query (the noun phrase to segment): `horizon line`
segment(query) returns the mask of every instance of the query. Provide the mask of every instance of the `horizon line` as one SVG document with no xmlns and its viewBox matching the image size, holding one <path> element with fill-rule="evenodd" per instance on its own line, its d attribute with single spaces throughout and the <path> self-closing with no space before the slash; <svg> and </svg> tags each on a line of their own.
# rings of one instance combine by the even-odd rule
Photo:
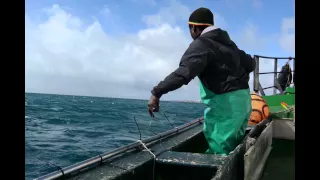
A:
<svg viewBox="0 0 320 180">
<path fill-rule="evenodd" d="M 89 95 L 77 95 L 69 94 L 55 93 L 51 93 L 35 92 L 26 92 L 25 90 L 25 95 L 26 93 L 29 94 L 38 94 L 49 95 L 53 95 L 70 96 L 78 96 L 87 97 L 102 98 L 106 98 L 121 99 L 138 100 L 148 101 L 150 99 L 144 99 L 132 98 L 116 97 L 101 96 Z M 167 102 L 176 102 L 193 103 L 201 103 L 201 100 L 162 100 L 160 101 Z"/>
</svg>

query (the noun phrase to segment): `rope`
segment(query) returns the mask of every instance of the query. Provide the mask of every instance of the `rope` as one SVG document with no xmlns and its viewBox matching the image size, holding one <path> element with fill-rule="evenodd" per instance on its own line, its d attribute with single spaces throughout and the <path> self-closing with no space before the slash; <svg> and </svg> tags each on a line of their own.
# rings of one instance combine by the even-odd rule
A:
<svg viewBox="0 0 320 180">
<path fill-rule="evenodd" d="M 47 164 L 57 168 L 62 174 L 62 176 L 64 176 L 64 172 L 62 168 L 59 166 L 55 164 L 48 161 L 43 160 L 36 158 L 35 157 L 36 160 L 41 161 Z"/>
<path fill-rule="evenodd" d="M 277 114 L 285 112 L 290 112 L 295 108 L 291 107 L 289 108 L 287 109 L 289 110 L 285 110 L 272 113 L 270 114 Z"/>
<path fill-rule="evenodd" d="M 281 120 L 293 120 L 293 118 L 281 118 Z"/>
<path fill-rule="evenodd" d="M 146 143 L 144 143 L 140 140 L 136 141 L 139 142 L 145 149 L 147 151 L 154 157 L 153 170 L 153 178 L 152 179 L 154 180 L 155 174 L 155 168 L 156 158 L 155 154 L 150 151 L 151 150 L 147 148 L 145 144 Z"/>
<path fill-rule="evenodd" d="M 277 114 L 282 113 L 287 111 L 288 112 L 294 111 L 293 112 L 293 118 L 282 118 L 280 119 L 287 120 L 293 120 L 293 126 L 295 126 L 295 106 L 290 107 L 288 110 L 279 111 L 274 113 L 270 113 L 272 114 Z"/>
</svg>

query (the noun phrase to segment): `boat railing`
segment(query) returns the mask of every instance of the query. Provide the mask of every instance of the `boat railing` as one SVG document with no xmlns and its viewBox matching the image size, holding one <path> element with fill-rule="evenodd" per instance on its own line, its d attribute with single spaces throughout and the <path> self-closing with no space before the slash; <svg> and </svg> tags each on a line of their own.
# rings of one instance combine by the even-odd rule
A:
<svg viewBox="0 0 320 180">
<path fill-rule="evenodd" d="M 283 95 L 284 91 L 281 87 L 277 79 L 278 74 L 284 72 L 278 72 L 278 60 L 282 60 L 293 61 L 293 68 L 292 72 L 294 77 L 295 67 L 295 57 L 270 57 L 258 55 L 254 55 L 254 58 L 256 62 L 256 67 L 254 71 L 254 73 L 253 88 L 254 92 L 259 93 L 263 96 L 265 96 L 265 94 L 264 90 L 268 89 L 273 88 L 273 94 L 274 94 L 278 93 L 277 92 L 278 89 L 281 95 L 282 93 Z M 273 59 L 274 61 L 274 71 L 272 72 L 259 72 L 259 64 L 260 58 L 271 60 Z M 259 80 L 259 75 L 264 75 L 267 74 L 274 74 L 274 77 L 273 86 L 271 86 L 263 88 Z"/>
<path fill-rule="evenodd" d="M 202 124 L 204 119 L 201 117 L 180 126 L 176 127 L 173 129 L 167 131 L 148 138 L 143 140 L 139 140 L 130 144 L 121 147 L 104 153 L 83 161 L 64 168 L 57 167 L 59 169 L 55 171 L 40 177 L 34 180 L 51 180 L 58 179 L 71 176 L 74 173 L 80 172 L 92 166 L 98 165 L 103 163 L 109 159 L 111 159 L 115 157 L 131 150 L 135 150 L 135 149 L 144 145 L 148 146 L 153 143 L 161 141 L 163 139 L 170 137 L 174 135 L 185 131 L 197 125 L 198 124 Z"/>
</svg>

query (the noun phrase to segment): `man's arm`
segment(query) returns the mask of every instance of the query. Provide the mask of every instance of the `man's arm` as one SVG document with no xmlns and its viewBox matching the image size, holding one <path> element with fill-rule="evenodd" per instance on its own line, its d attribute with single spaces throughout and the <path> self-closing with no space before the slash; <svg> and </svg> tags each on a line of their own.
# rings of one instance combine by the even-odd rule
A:
<svg viewBox="0 0 320 180">
<path fill-rule="evenodd" d="M 162 95 L 175 90 L 179 88 L 183 85 L 187 85 L 193 78 L 197 76 L 204 70 L 207 65 L 208 61 L 207 54 L 208 51 L 202 46 L 200 40 L 195 40 L 197 41 L 192 42 L 181 59 L 179 67 L 173 72 L 169 75 L 155 87 L 153 89 L 151 92 L 155 97 L 160 98 Z"/>
<path fill-rule="evenodd" d="M 256 66 L 256 62 L 250 55 L 245 53 L 243 50 L 239 50 L 240 58 L 240 62 L 242 67 L 249 73 L 253 71 L 254 71 L 254 70 Z"/>
</svg>

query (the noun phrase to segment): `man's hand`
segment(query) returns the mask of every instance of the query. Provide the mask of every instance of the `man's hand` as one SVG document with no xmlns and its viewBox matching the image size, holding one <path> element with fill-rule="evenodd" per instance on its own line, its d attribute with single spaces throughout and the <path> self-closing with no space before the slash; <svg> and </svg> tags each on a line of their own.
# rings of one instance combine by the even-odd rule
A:
<svg viewBox="0 0 320 180">
<path fill-rule="evenodd" d="M 155 117 L 154 116 L 153 112 L 159 112 L 159 105 L 160 101 L 159 98 L 158 98 L 153 95 L 151 95 L 148 105 L 148 110 L 151 117 Z"/>
</svg>

